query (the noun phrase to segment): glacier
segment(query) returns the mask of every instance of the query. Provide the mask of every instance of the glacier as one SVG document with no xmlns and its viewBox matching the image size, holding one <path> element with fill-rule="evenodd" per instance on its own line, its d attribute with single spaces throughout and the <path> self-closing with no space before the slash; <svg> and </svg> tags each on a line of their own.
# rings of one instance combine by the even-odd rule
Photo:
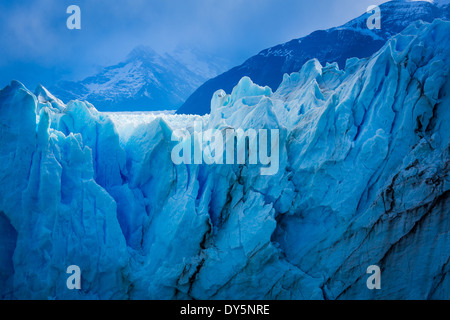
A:
<svg viewBox="0 0 450 320">
<path fill-rule="evenodd" d="M 0 296 L 4 299 L 450 299 L 450 293 L 450 181 L 449 176 L 450 150 L 449 43 L 450 23 L 437 19 L 433 23 L 416 22 L 391 39 L 369 59 L 350 58 L 342 71 L 336 63 L 323 66 L 315 59 L 308 61 L 299 71 L 285 76 L 277 91 L 259 86 L 247 77 L 242 78 L 229 95 L 221 89 L 211 98 L 211 114 L 205 116 L 161 115 L 147 117 L 100 113 L 89 102 L 71 101 L 66 105 L 40 85 L 33 93 L 16 80 L 0 92 Z M 170 138 L 178 128 L 185 128 L 193 132 L 193 121 L 202 121 L 204 128 L 280 129 L 280 160 L 278 174 L 262 177 L 259 165 L 173 165 L 170 156 L 174 143 Z M 66 268 L 75 264 L 81 268 L 81 290 L 68 290 Z M 377 264 L 381 269 L 381 290 L 368 290 L 366 268 Z"/>
</svg>

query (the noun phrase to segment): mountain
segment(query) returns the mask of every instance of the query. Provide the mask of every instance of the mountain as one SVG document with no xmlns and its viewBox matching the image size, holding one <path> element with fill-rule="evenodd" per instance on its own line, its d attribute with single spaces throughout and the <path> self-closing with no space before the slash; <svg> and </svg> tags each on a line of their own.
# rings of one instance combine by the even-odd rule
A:
<svg viewBox="0 0 450 320">
<path fill-rule="evenodd" d="M 418 20 L 430 22 L 437 18 L 450 19 L 450 6 L 444 4 L 440 6 L 427 2 L 390 1 L 381 5 L 381 29 L 368 30 L 366 23 L 371 14 L 365 14 L 339 27 L 314 32 L 308 36 L 285 43 L 262 51 L 257 55 L 250 58 L 242 64 L 206 82 L 195 91 L 178 110 L 177 114 L 197 114 L 201 115 L 209 113 L 212 94 L 219 89 L 230 91 L 236 82 L 244 76 L 248 76 L 260 85 L 266 85 L 275 90 L 281 82 L 284 74 L 298 71 L 305 62 L 315 57 L 323 64 L 337 62 L 341 67 L 345 66 L 346 60 L 353 57 L 363 58 L 369 56 L 381 48 L 389 38 L 398 33 L 411 23 Z"/>
<path fill-rule="evenodd" d="M 107 67 L 97 74 L 79 82 L 62 81 L 49 90 L 66 102 L 77 99 L 92 102 L 100 111 L 144 111 L 177 109 L 194 90 L 205 81 L 223 71 L 218 63 L 210 64 L 200 60 L 200 53 L 184 49 L 177 50 L 173 56 L 169 54 L 160 55 L 148 47 L 139 46 L 130 53 L 125 61 L 113 66 Z"/>
<path fill-rule="evenodd" d="M 249 77 L 243 77 L 229 94 L 221 90 L 214 93 L 211 114 L 207 116 L 162 115 L 147 122 L 145 116 L 130 118 L 125 115 L 123 121 L 136 121 L 136 126 L 118 125 L 105 113 L 100 113 L 89 103 L 73 100 L 66 105 L 41 86 L 33 93 L 16 81 L 0 92 L 0 299 L 233 299 L 450 299 L 450 293 L 450 49 L 450 23 L 437 19 L 432 23 L 416 22 L 390 40 L 370 58 L 348 60 L 344 71 L 335 64 L 322 65 L 317 59 L 308 60 L 297 72 L 284 76 L 277 91 L 254 84 Z M 271 175 L 261 175 L 266 166 L 260 164 L 175 164 L 173 154 L 179 138 L 197 137 L 194 120 L 201 121 L 204 130 L 270 129 L 271 151 L 269 167 L 276 168 Z M 81 290 L 67 290 L 68 266 L 77 265 L 81 273 Z M 367 269 L 375 264 L 381 271 L 381 290 L 369 290 Z M 205 136 L 199 140 L 205 151 L 212 147 Z M 234 144 L 233 138 L 233 155 L 242 150 Z"/>
</svg>

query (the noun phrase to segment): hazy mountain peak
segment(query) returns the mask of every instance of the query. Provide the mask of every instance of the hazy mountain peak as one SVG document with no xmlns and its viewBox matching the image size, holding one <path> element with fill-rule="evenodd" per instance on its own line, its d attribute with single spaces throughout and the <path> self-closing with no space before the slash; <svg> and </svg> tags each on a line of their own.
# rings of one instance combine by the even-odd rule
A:
<svg viewBox="0 0 450 320">
<path fill-rule="evenodd" d="M 388 39 L 402 31 L 413 22 L 420 20 L 430 22 L 437 18 L 448 20 L 450 15 L 448 6 L 439 6 L 435 4 L 423 1 L 410 2 L 406 1 L 389 1 L 380 5 L 381 13 L 381 29 L 375 29 L 371 30 L 367 28 L 367 20 L 370 14 L 365 12 L 341 26 L 325 30 L 318 30 L 305 37 L 297 39 L 263 50 L 258 54 L 250 58 L 241 65 L 237 66 L 205 83 L 194 92 L 176 113 L 183 114 L 196 114 L 201 115 L 209 113 L 211 98 L 216 90 L 222 89 L 229 92 L 236 82 L 244 76 L 249 76 L 252 80 L 261 85 L 266 85 L 276 90 L 281 82 L 285 73 L 289 74 L 300 70 L 304 63 L 311 59 L 316 58 L 323 64 L 330 62 L 337 62 L 340 67 L 344 67 L 348 58 L 367 58 L 382 47 Z M 442 0 L 441 5 L 450 0 Z"/>
<path fill-rule="evenodd" d="M 70 100 L 86 100 L 94 104 L 101 111 L 136 111 L 141 110 L 150 111 L 154 110 L 177 109 L 197 87 L 210 78 L 224 71 L 226 66 L 221 68 L 216 59 L 209 58 L 198 51 L 191 51 L 187 48 L 172 55 L 167 53 L 161 54 L 150 47 L 145 45 L 139 45 L 130 52 L 124 61 L 112 66 L 105 67 L 96 74 L 78 82 L 61 82 L 51 90 L 66 102 Z"/>
<path fill-rule="evenodd" d="M 127 58 L 129 59 L 131 58 L 144 57 L 151 57 L 156 56 L 159 54 L 149 46 L 144 45 L 140 45 L 136 47 L 128 54 Z"/>
</svg>

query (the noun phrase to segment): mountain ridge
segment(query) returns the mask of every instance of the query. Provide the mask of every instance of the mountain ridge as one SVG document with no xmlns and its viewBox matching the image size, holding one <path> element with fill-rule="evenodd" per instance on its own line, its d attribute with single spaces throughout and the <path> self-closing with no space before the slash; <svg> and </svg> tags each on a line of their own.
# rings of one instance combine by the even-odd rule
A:
<svg viewBox="0 0 450 320">
<path fill-rule="evenodd" d="M 284 74 L 298 71 L 305 62 L 315 57 L 323 64 L 337 62 L 340 67 L 345 66 L 346 60 L 353 57 L 362 58 L 368 57 L 382 47 L 391 36 L 397 34 L 414 21 L 420 20 L 431 22 L 436 18 L 442 18 L 447 21 L 450 16 L 450 6 L 446 4 L 440 6 L 424 1 L 411 2 L 401 1 L 390 1 L 379 6 L 381 10 L 381 29 L 368 30 L 366 23 L 371 14 L 366 13 L 340 26 L 325 30 L 318 30 L 305 37 L 291 40 L 287 42 L 261 51 L 256 55 L 248 59 L 243 63 L 206 82 L 195 91 L 177 111 L 178 114 L 197 114 L 201 115 L 209 113 L 211 97 L 216 90 L 222 89 L 228 92 L 243 76 L 248 76 L 256 83 L 269 86 L 275 91 L 282 80 Z"/>
</svg>

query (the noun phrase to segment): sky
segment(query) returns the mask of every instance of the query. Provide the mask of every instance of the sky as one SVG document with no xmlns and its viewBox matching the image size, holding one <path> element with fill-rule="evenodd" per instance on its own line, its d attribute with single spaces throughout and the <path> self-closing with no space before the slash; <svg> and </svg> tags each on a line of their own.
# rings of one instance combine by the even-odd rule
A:
<svg viewBox="0 0 450 320">
<path fill-rule="evenodd" d="M 138 45 L 151 46 L 156 52 L 171 52 L 180 47 L 195 49 L 229 62 L 229 67 L 240 64 L 263 49 L 307 35 L 316 30 L 339 26 L 364 13 L 370 5 L 378 5 L 386 1 L 378 0 L 158 0 L 0 0 L 0 87 L 4 87 L 14 78 L 29 86 L 35 86 L 38 82 L 48 86 L 59 79 L 80 80 L 95 73 L 102 67 L 112 65 L 124 60 L 129 52 Z M 69 5 L 78 5 L 81 11 L 81 30 L 69 30 L 65 24 L 70 15 L 66 11 Z"/>
</svg>

